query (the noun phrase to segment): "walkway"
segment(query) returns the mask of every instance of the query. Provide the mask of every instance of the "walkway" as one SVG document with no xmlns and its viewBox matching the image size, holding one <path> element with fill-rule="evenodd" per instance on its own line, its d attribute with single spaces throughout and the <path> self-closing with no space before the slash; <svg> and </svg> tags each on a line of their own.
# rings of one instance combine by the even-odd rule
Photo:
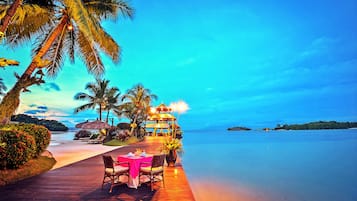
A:
<svg viewBox="0 0 357 201">
<path fill-rule="evenodd" d="M 53 201 L 74 200 L 109 200 L 141 201 L 152 200 L 171 200 L 190 201 L 195 200 L 184 171 L 180 163 L 174 167 L 165 167 L 165 188 L 160 187 L 159 182 L 152 192 L 149 185 L 143 185 L 137 189 L 133 189 L 129 188 L 125 185 L 115 186 L 112 193 L 109 193 L 109 186 L 104 186 L 104 190 L 100 189 L 103 176 L 104 167 L 101 155 L 99 155 L 45 173 L 19 182 L 2 187 L 0 187 L 0 200 L 49 200 Z M 136 148 L 145 149 L 147 153 L 157 153 L 160 146 L 161 142 L 156 139 L 152 139 L 132 145 L 120 148 L 106 153 L 113 156 L 114 159 L 117 155 L 134 152 Z"/>
</svg>

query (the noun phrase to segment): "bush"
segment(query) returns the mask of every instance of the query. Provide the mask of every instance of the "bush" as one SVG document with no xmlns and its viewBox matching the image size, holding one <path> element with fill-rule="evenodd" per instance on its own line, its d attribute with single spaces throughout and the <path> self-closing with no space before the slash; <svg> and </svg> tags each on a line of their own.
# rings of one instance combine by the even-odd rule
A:
<svg viewBox="0 0 357 201">
<path fill-rule="evenodd" d="M 17 168 L 36 156 L 36 146 L 34 137 L 22 131 L 10 130 L 0 130 L 0 142 L 2 145 L 0 151 L 1 151 L 0 156 L 0 161 L 1 168 L 8 168 L 12 169 Z"/>
<path fill-rule="evenodd" d="M 3 130 L 11 130 L 22 131 L 27 133 L 34 137 L 36 145 L 36 152 L 35 157 L 39 156 L 43 151 L 45 151 L 48 146 L 50 142 L 51 136 L 51 134 L 47 128 L 43 126 L 32 124 L 25 124 L 19 123 L 21 124 L 9 124 L 5 125 L 0 129 Z"/>
<path fill-rule="evenodd" d="M 127 130 L 119 130 L 117 134 L 116 135 L 116 139 L 120 141 L 125 141 L 129 139 L 130 137 L 130 132 Z"/>
<path fill-rule="evenodd" d="M 74 140 L 79 140 L 77 139 L 83 138 L 90 137 L 92 133 L 90 131 L 86 130 L 79 130 L 79 131 L 75 133 Z"/>
</svg>

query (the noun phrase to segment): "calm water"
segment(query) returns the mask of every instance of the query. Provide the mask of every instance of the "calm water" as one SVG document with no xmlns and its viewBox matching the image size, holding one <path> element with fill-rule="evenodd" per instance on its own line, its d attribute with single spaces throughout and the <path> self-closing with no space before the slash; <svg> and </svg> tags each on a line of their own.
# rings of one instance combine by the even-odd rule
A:
<svg viewBox="0 0 357 201">
<path fill-rule="evenodd" d="M 357 130 L 326 130 L 304 131 L 242 131 L 238 132 L 218 131 L 184 132 L 184 153 L 182 158 L 186 174 L 190 182 L 195 183 L 201 179 L 207 179 L 213 182 L 222 183 L 233 188 L 233 190 L 240 191 L 244 188 L 257 195 L 263 200 L 276 201 L 357 201 Z M 192 188 L 195 193 L 195 188 Z"/>
</svg>

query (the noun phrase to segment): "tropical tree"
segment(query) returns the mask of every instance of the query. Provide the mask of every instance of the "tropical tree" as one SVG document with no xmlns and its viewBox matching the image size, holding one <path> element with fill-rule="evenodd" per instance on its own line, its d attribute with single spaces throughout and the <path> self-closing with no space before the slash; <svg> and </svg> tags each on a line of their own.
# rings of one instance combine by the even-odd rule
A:
<svg viewBox="0 0 357 201">
<path fill-rule="evenodd" d="M 108 111 L 107 112 L 106 119 L 107 124 L 109 120 L 109 115 L 111 110 L 115 110 L 119 105 L 119 101 L 121 100 L 120 96 L 121 94 L 119 89 L 115 87 L 111 87 L 106 93 L 106 101 L 104 110 Z"/>
<path fill-rule="evenodd" d="M 77 113 L 85 110 L 98 108 L 99 115 L 99 119 L 101 122 L 102 118 L 102 112 L 107 109 L 107 115 L 106 122 L 108 122 L 109 112 L 115 107 L 119 97 L 120 93 L 118 88 L 114 87 L 109 88 L 109 80 L 103 80 L 97 79 L 95 83 L 88 83 L 85 88 L 89 90 L 89 94 L 83 92 L 77 93 L 74 97 L 75 100 L 84 100 L 89 102 L 76 108 L 74 112 Z"/>
<path fill-rule="evenodd" d="M 99 77 L 104 71 L 104 66 L 98 51 L 103 50 L 114 62 L 119 62 L 120 49 L 118 45 L 104 29 L 100 25 L 101 20 L 110 18 L 115 19 L 121 14 L 124 16 L 132 17 L 133 13 L 133 9 L 124 1 L 108 0 L 103 1 L 87 0 L 61 0 L 56 3 L 56 17 L 53 22 L 47 25 L 47 34 L 40 35 L 36 40 L 38 45 L 33 51 L 34 56 L 29 66 L 21 76 L 17 76 L 18 80 L 10 91 L 4 97 L 0 105 L 0 122 L 7 122 L 11 116 L 15 112 L 19 105 L 21 91 L 28 91 L 26 88 L 34 84 L 39 84 L 43 83 L 42 76 L 40 78 L 36 75 L 42 73 L 40 70 L 44 68 L 49 76 L 55 76 L 63 65 L 65 53 L 69 54 L 70 61 L 74 62 L 75 51 L 82 58 L 86 65 L 89 72 Z"/>
<path fill-rule="evenodd" d="M 148 113 L 150 109 L 151 101 L 157 99 L 157 95 L 151 93 L 150 89 L 144 88 L 143 84 L 137 84 L 132 88 L 128 90 L 126 94 L 123 95 L 123 99 L 124 103 L 118 107 L 115 111 L 115 112 L 118 116 L 123 115 L 127 117 L 127 118 L 131 120 L 132 124 L 131 134 L 132 134 L 135 128 L 140 129 L 142 123 L 146 120 Z"/>
</svg>

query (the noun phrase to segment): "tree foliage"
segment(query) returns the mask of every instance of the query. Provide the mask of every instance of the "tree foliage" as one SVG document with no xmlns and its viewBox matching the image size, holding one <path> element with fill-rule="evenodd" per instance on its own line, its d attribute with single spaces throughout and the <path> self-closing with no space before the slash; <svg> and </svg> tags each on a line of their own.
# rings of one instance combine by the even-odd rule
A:
<svg viewBox="0 0 357 201">
<path fill-rule="evenodd" d="M 276 130 L 280 129 L 293 130 L 306 130 L 325 129 L 340 129 L 357 128 L 357 122 L 345 122 L 327 121 L 319 121 L 315 122 L 312 122 L 304 124 L 294 124 L 288 125 L 286 124 L 281 126 L 281 125 L 278 126 L 274 129 Z"/>
<path fill-rule="evenodd" d="M 16 114 L 18 115 L 14 115 L 11 117 L 11 121 L 15 121 L 17 122 L 33 124 L 45 126 L 48 130 L 53 131 L 66 131 L 69 129 L 64 124 L 55 120 L 50 120 L 40 119 L 26 115 L 27 114 Z"/>
</svg>

